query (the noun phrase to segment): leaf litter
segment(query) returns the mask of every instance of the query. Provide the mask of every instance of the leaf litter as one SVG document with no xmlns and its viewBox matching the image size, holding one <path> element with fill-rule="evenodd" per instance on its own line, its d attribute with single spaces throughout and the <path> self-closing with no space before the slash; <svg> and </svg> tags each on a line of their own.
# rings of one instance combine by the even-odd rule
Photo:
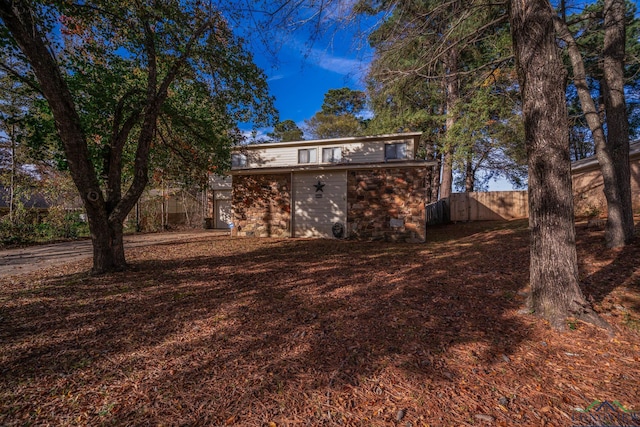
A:
<svg viewBox="0 0 640 427">
<path fill-rule="evenodd" d="M 428 242 L 423 245 L 300 239 L 245 239 L 209 236 L 128 251 L 131 270 L 95 278 L 85 273 L 91 265 L 85 261 L 0 281 L 0 425 L 115 425 L 360 426 L 570 425 L 576 408 L 585 408 L 596 399 L 621 402 L 628 410 L 640 411 L 640 248 L 637 242 L 619 251 L 604 248 L 602 232 L 577 226 L 582 289 L 597 311 L 614 327 L 615 338 L 590 325 L 569 321 L 567 332 L 559 333 L 523 309 L 527 294 L 528 268 L 528 236 L 525 221 L 458 224 L 430 228 Z"/>
</svg>

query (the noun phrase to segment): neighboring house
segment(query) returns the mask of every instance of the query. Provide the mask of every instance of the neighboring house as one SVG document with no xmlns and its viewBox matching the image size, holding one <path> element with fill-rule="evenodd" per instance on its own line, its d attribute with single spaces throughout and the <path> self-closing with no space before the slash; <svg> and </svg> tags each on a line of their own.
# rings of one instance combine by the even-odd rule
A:
<svg viewBox="0 0 640 427">
<path fill-rule="evenodd" d="M 19 196 L 15 202 L 16 204 L 20 204 L 29 212 L 31 217 L 37 221 L 47 214 L 50 204 L 41 193 L 35 192 L 26 196 L 24 195 Z M 10 210 L 10 187 L 0 185 L 0 217 L 9 214 Z"/>
<path fill-rule="evenodd" d="M 228 229 L 233 222 L 232 213 L 232 180 L 230 176 L 224 176 L 212 175 L 209 180 L 209 205 L 207 211 L 213 213 L 211 219 L 212 221 L 211 228 L 222 229 Z"/>
<path fill-rule="evenodd" d="M 571 168 L 575 211 L 577 216 L 594 216 L 607 213 L 607 205 L 605 196 L 603 190 L 603 181 L 599 164 L 595 156 L 593 156 L 576 161 L 572 163 Z M 634 213 L 640 211 L 640 140 L 630 143 L 631 188 Z"/>
<path fill-rule="evenodd" d="M 428 177 L 437 163 L 414 159 L 421 133 L 406 133 L 371 137 L 358 137 L 250 145 L 237 148 L 232 155 L 232 184 L 233 234 L 241 236 L 305 237 L 344 237 L 421 242 L 426 238 L 425 204 L 428 200 Z"/>
<path fill-rule="evenodd" d="M 184 227 L 202 227 L 207 205 L 207 193 L 194 190 L 186 190 L 179 187 L 148 188 L 140 198 L 135 209 L 129 215 L 125 222 L 135 223 L 140 230 L 149 231 L 165 228 Z"/>
</svg>

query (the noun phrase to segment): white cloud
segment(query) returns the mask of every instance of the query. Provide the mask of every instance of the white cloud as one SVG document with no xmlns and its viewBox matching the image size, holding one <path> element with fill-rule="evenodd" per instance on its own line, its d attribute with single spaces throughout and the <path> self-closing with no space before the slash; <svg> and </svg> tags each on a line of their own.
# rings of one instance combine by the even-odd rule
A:
<svg viewBox="0 0 640 427">
<path fill-rule="evenodd" d="M 287 76 L 283 74 L 278 74 L 273 76 L 272 76 L 267 79 L 267 82 L 275 81 L 283 79 Z"/>
<path fill-rule="evenodd" d="M 369 61 L 364 61 L 358 58 L 356 52 L 352 57 L 337 55 L 332 53 L 332 49 L 328 47 L 324 49 L 316 47 L 311 47 L 295 39 L 290 45 L 291 48 L 299 52 L 311 63 L 319 68 L 342 75 L 351 77 L 356 80 L 362 81 L 369 67 Z"/>
<path fill-rule="evenodd" d="M 360 74 L 363 67 L 363 63 L 356 59 L 346 58 L 329 54 L 328 52 L 317 49 L 313 49 L 312 55 L 315 59 L 315 64 L 326 70 L 345 75 L 354 74 Z"/>
<path fill-rule="evenodd" d="M 262 142 L 268 139 L 267 134 L 272 131 L 272 128 L 260 128 L 262 129 L 250 130 L 243 130 L 242 133 L 244 140 L 243 144 L 249 144 L 258 142 Z"/>
</svg>

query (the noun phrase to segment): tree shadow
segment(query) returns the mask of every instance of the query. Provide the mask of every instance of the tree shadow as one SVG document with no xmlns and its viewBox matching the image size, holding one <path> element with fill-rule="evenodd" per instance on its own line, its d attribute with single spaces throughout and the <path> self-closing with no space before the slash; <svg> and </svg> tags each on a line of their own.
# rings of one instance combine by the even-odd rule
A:
<svg viewBox="0 0 640 427">
<path fill-rule="evenodd" d="M 133 262 L 136 270 L 97 278 L 81 274 L 50 279 L 25 290 L 18 286 L 4 292 L 3 322 L 0 331 L 3 344 L 2 371 L 6 386 L 16 391 L 22 384 L 50 377 L 54 396 L 65 392 L 81 394 L 79 407 L 104 393 L 103 405 L 113 404 L 106 418 L 90 418 L 116 424 L 142 424 L 181 417 L 191 423 L 223 423 L 236 416 L 239 425 L 259 414 L 283 415 L 291 399 L 302 399 L 323 410 L 300 416 L 313 426 L 330 422 L 338 411 L 347 418 L 349 409 L 366 405 L 364 397 L 353 392 L 352 403 L 335 401 L 357 388 L 382 401 L 393 399 L 386 376 L 391 371 L 410 382 L 424 383 L 432 387 L 454 387 L 464 369 L 494 370 L 530 337 L 531 326 L 515 313 L 521 304 L 517 294 L 527 281 L 527 232 L 499 227 L 488 233 L 471 232 L 451 244 L 416 245 L 325 240 L 274 240 L 216 238 L 198 243 L 211 249 L 212 256 L 185 256 L 186 245 L 160 246 L 146 259 Z M 471 352 L 467 367 L 452 362 L 452 354 L 459 351 Z M 63 402 L 58 412 L 77 412 L 73 405 Z M 132 392 L 136 399 L 122 400 Z M 402 404 L 419 406 L 419 401 Z M 28 409 L 39 403 L 23 404 Z"/>
<path fill-rule="evenodd" d="M 637 274 L 640 268 L 638 261 L 640 257 L 640 242 L 637 238 L 630 244 L 618 249 L 610 249 L 605 247 L 603 231 L 595 231 L 583 226 L 582 234 L 582 240 L 578 246 L 590 252 L 583 257 L 589 256 L 595 261 L 606 265 L 593 273 L 586 276 L 582 281 L 583 289 L 589 300 L 599 305 L 617 288 L 625 287 L 636 292 L 640 292 L 640 280 Z M 629 301 L 636 312 L 640 313 L 640 301 Z M 589 236 L 595 243 L 587 246 L 586 240 Z M 636 235 L 640 230 L 640 224 L 636 224 Z"/>
</svg>

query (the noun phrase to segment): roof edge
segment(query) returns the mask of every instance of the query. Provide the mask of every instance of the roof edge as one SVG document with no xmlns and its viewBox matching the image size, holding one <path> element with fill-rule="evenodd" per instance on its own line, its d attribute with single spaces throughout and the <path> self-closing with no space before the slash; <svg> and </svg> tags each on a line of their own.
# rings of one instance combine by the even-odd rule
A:
<svg viewBox="0 0 640 427">
<path fill-rule="evenodd" d="M 407 167 L 413 168 L 420 167 L 430 167 L 437 166 L 437 161 L 428 161 L 413 160 L 409 161 L 405 161 L 378 163 L 348 163 L 332 165 L 296 166 L 291 166 L 264 168 L 256 168 L 236 169 L 229 171 L 230 175 L 250 175 L 280 173 L 326 171 L 376 169 L 385 169 Z"/>
<path fill-rule="evenodd" d="M 416 138 L 422 136 L 423 132 L 409 132 L 405 133 L 387 134 L 371 136 L 359 136 L 324 139 L 305 140 L 282 142 L 273 142 L 241 145 L 233 147 L 233 150 L 244 149 L 256 149 L 278 147 L 303 146 L 306 145 L 327 145 L 339 143 L 357 142 L 380 141 L 411 138 Z"/>
<path fill-rule="evenodd" d="M 596 156 L 592 155 L 583 159 L 578 160 L 571 163 L 571 173 L 575 173 L 583 171 L 595 169 L 599 168 L 599 163 Z M 640 140 L 636 140 L 629 144 L 629 161 L 640 159 Z"/>
</svg>

